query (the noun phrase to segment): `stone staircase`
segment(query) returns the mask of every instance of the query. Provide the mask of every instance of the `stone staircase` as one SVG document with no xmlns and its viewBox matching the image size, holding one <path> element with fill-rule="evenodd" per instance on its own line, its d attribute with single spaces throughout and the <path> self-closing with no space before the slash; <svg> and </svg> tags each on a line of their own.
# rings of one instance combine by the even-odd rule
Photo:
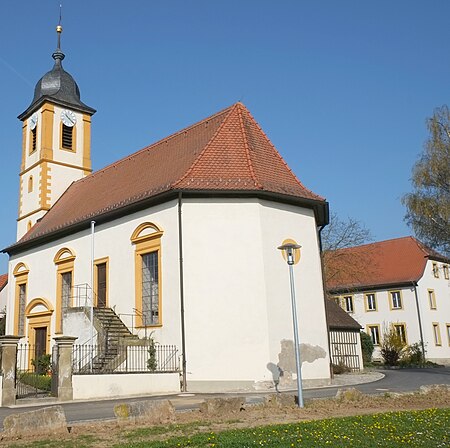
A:
<svg viewBox="0 0 450 448">
<path fill-rule="evenodd" d="M 119 346 L 126 346 L 135 341 L 139 340 L 138 336 L 132 334 L 128 328 L 111 308 L 94 308 L 94 325 L 98 332 L 98 345 L 101 349 L 100 353 L 93 359 L 92 366 L 92 370 L 96 373 L 101 373 L 105 371 L 110 371 L 114 366 L 117 367 L 121 362 L 121 353 L 119 353 Z"/>
</svg>

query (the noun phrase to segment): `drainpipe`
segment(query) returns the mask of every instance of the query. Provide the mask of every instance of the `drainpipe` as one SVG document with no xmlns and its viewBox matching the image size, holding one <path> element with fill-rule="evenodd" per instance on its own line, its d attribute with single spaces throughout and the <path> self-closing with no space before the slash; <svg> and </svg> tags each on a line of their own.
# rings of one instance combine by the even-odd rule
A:
<svg viewBox="0 0 450 448">
<path fill-rule="evenodd" d="M 323 249 L 321 233 L 325 226 L 326 225 L 321 225 L 318 230 L 318 235 L 320 255 L 320 259 L 322 275 L 322 280 L 324 296 L 325 316 L 326 328 L 327 338 L 329 353 L 329 362 L 330 378 L 333 379 L 334 377 L 332 361 L 331 343 L 330 336 L 330 330 L 328 322 L 327 313 L 327 292 L 325 280 L 325 273 L 323 259 Z"/>
<path fill-rule="evenodd" d="M 93 359 L 93 342 L 94 324 L 93 319 L 94 321 L 94 247 L 95 225 L 95 221 L 91 221 L 91 296 L 90 319 L 91 323 L 90 330 L 90 335 L 91 357 L 90 355 L 91 361 L 91 372 L 93 365 L 92 366 Z"/>
<path fill-rule="evenodd" d="M 185 332 L 185 322 L 184 299 L 184 283 L 183 260 L 182 220 L 182 194 L 183 193 L 179 192 L 178 197 L 178 222 L 179 256 L 179 271 L 180 293 L 181 333 L 182 355 L 182 391 L 185 392 L 187 391 L 187 384 L 186 357 Z"/>
<path fill-rule="evenodd" d="M 417 287 L 418 286 L 417 282 L 412 282 L 414 289 L 416 304 L 417 313 L 420 337 L 420 341 L 422 350 L 423 358 L 425 361 L 425 351 L 423 334 L 421 318 L 419 305 L 419 301 Z"/>
</svg>

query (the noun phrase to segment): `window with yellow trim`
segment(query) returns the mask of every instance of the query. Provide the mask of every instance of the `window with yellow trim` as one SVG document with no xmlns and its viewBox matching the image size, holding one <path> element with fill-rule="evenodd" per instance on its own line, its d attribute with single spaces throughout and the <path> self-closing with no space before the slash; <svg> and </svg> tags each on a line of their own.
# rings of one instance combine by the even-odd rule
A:
<svg viewBox="0 0 450 448">
<path fill-rule="evenodd" d="M 376 346 L 380 345 L 380 326 L 378 325 L 367 325 L 368 333 L 370 336 L 374 345 Z"/>
<path fill-rule="evenodd" d="M 143 223 L 133 233 L 131 240 L 135 247 L 135 295 L 136 315 L 137 325 L 142 327 L 155 326 L 162 325 L 161 305 L 161 238 L 163 233 L 158 226 L 152 223 Z"/>
<path fill-rule="evenodd" d="M 428 294 L 430 309 L 434 310 L 437 309 L 435 293 L 434 290 L 430 289 L 428 289 Z"/>
<path fill-rule="evenodd" d="M 33 191 L 33 177 L 31 174 L 28 179 L 28 191 L 29 193 Z"/>
<path fill-rule="evenodd" d="M 353 301 L 353 297 L 352 295 L 348 295 L 343 297 L 343 301 L 344 309 L 347 313 L 353 313 L 354 311 Z"/>
<path fill-rule="evenodd" d="M 447 265 L 443 265 L 443 270 L 444 278 L 448 280 L 449 278 L 449 266 Z"/>
<path fill-rule="evenodd" d="M 63 317 L 66 310 L 72 306 L 73 290 L 73 284 L 74 266 L 75 254 L 69 248 L 61 248 L 53 259 L 57 267 L 56 301 L 56 318 L 55 333 L 63 333 Z"/>
<path fill-rule="evenodd" d="M 401 341 L 405 344 L 407 343 L 407 339 L 406 326 L 404 323 L 394 323 L 393 326 L 395 330 Z"/>
<path fill-rule="evenodd" d="M 439 323 L 436 323 L 436 322 L 432 324 L 433 326 L 433 331 L 434 341 L 436 346 L 441 346 L 442 344 L 440 330 Z"/>
<path fill-rule="evenodd" d="M 375 311 L 377 310 L 376 297 L 375 293 L 366 293 L 365 296 L 365 303 L 366 311 Z"/>
<path fill-rule="evenodd" d="M 27 266 L 23 263 L 18 263 L 15 268 L 13 272 L 15 279 L 15 303 L 14 326 L 14 333 L 18 336 L 25 336 L 25 327 L 27 298 L 28 280 L 28 276 L 29 270 Z"/>
<path fill-rule="evenodd" d="M 434 262 L 432 264 L 432 268 L 433 274 L 435 278 L 439 278 L 439 271 L 438 264 Z"/>
<path fill-rule="evenodd" d="M 391 309 L 401 309 L 403 308 L 402 303 L 401 292 L 399 291 L 390 291 L 390 299 Z"/>
</svg>

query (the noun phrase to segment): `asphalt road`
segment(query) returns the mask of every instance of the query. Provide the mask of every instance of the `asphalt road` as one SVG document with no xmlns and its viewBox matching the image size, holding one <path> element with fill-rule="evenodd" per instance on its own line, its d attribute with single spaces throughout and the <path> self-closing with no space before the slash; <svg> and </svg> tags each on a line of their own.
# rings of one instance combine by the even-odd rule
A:
<svg viewBox="0 0 450 448">
<path fill-rule="evenodd" d="M 441 384 L 450 384 L 450 367 L 445 368 L 421 369 L 379 370 L 386 376 L 375 382 L 349 386 L 336 386 L 304 390 L 304 398 L 322 398 L 335 396 L 338 389 L 348 387 L 354 387 L 366 394 L 376 394 L 388 392 L 408 392 L 418 390 L 422 385 Z M 200 402 L 209 397 L 229 396 L 232 394 L 183 394 L 181 395 L 171 395 L 125 398 L 110 400 L 83 402 L 70 402 L 62 404 L 68 424 L 73 424 L 98 420 L 114 419 L 113 407 L 119 403 L 137 401 L 145 399 L 153 399 L 170 398 L 177 410 L 192 409 L 197 408 Z M 0 407 L 0 426 L 4 425 L 3 420 L 7 415 L 24 412 L 59 403 L 35 400 L 39 405 L 4 407 Z M 244 394 L 249 402 L 257 402 L 263 394 L 253 392 Z"/>
</svg>

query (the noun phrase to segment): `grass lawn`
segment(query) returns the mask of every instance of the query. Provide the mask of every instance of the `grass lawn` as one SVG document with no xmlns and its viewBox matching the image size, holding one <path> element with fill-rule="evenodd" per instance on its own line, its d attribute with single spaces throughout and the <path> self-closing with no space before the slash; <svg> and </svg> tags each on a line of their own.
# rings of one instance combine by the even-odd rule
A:
<svg viewBox="0 0 450 448">
<path fill-rule="evenodd" d="M 142 448 L 193 447 L 237 448 L 256 447 L 272 447 L 276 448 L 293 447 L 397 447 L 401 446 L 420 447 L 450 447 L 450 409 L 431 409 L 423 411 L 395 412 L 363 416 L 302 422 L 293 424 L 270 426 L 241 430 L 199 434 L 188 437 L 173 438 L 162 442 L 151 442 L 145 441 L 145 428 L 128 434 L 129 442 L 117 444 L 116 447 Z"/>
<path fill-rule="evenodd" d="M 284 448 L 291 447 L 359 447 L 420 447 L 433 448 L 450 446 L 450 408 L 415 411 L 392 412 L 361 416 L 299 422 L 294 424 L 276 425 L 219 432 L 198 432 L 201 424 L 173 425 L 126 430 L 118 434 L 116 440 L 109 439 L 106 446 L 117 448 L 181 448 L 185 447 L 220 448 L 239 448 L 262 447 Z M 33 447 L 50 447 L 73 448 L 105 446 L 105 442 L 97 435 L 79 437 L 75 440 L 67 441 L 49 441 L 33 442 Z M 173 433 L 175 429 L 184 436 L 172 437 L 162 441 L 155 441 L 155 436 Z M 202 431 L 208 430 L 203 426 Z"/>
</svg>

